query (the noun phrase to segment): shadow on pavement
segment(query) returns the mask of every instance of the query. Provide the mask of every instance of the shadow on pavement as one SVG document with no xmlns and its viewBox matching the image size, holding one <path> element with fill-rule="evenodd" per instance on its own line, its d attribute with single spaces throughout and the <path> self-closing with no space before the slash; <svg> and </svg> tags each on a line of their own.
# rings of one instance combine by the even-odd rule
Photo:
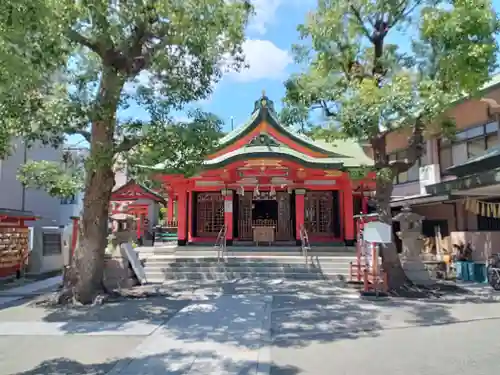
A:
<svg viewBox="0 0 500 375">
<path fill-rule="evenodd" d="M 241 280 L 237 282 L 199 285 L 191 288 L 185 293 L 177 286 L 170 287 L 168 295 L 119 300 L 101 305 L 65 308 L 57 307 L 42 307 L 33 304 L 23 309 L 39 309 L 40 320 L 47 322 L 65 322 L 61 329 L 69 333 L 87 333 L 99 331 L 99 326 L 71 324 L 81 322 L 111 322 L 113 330 L 120 330 L 129 322 L 136 321 L 166 323 L 163 328 L 173 340 L 183 344 L 204 343 L 203 347 L 196 347 L 195 352 L 186 351 L 165 349 L 164 353 L 149 357 L 156 366 L 164 366 L 162 374 L 183 374 L 186 369 L 169 368 L 186 360 L 196 358 L 196 362 L 211 361 L 221 354 L 221 350 L 207 350 L 206 346 L 221 344 L 252 350 L 258 349 L 260 336 L 270 329 L 272 345 L 280 348 L 305 347 L 313 343 L 327 343 L 378 336 L 383 330 L 440 324 L 456 323 L 461 320 L 452 311 L 460 303 L 485 303 L 473 298 L 460 301 L 433 300 L 427 301 L 396 299 L 372 301 L 355 298 L 353 290 L 339 288 L 330 282 L 289 282 L 249 281 Z M 17 375 L 52 374 L 57 375 L 88 374 L 106 374 L 115 364 L 107 363 L 84 365 L 66 358 L 59 358 L 41 363 L 35 368 Z M 250 374 L 257 364 L 251 361 L 237 361 L 229 355 L 221 360 L 228 372 L 241 375 Z M 288 375 L 301 374 L 301 369 L 294 367 L 277 367 L 273 365 L 273 374 Z M 262 322 L 262 309 L 270 309 L 271 321 L 267 328 Z M 258 297 L 264 295 L 272 296 L 272 302 L 263 303 Z M 234 307 L 236 299 L 242 308 L 236 311 Z M 201 313 L 205 319 L 198 319 Z M 144 374 L 152 374 L 145 369 Z M 108 331 L 110 326 L 103 325 Z M 0 320 L 4 320 L 0 312 Z"/>
<path fill-rule="evenodd" d="M 66 358 L 55 358 L 41 363 L 35 368 L 22 372 L 7 374 L 6 375 L 86 375 L 104 375 L 110 373 L 116 375 L 121 373 L 112 371 L 115 366 L 120 366 L 122 362 L 132 361 L 132 358 L 123 358 L 122 360 L 99 363 L 86 364 Z M 181 375 L 185 374 L 197 363 L 193 363 L 193 354 L 188 352 L 173 350 L 161 355 L 144 357 L 146 365 L 139 372 L 135 371 L 133 375 Z M 254 361 L 238 361 L 227 358 L 222 361 L 222 366 L 215 370 L 214 374 L 225 374 L 254 375 L 257 367 L 258 363 Z M 301 370 L 292 366 L 279 366 L 273 365 L 273 370 L 275 369 L 282 375 L 297 375 L 301 373 Z M 198 352 L 196 354 L 197 362 L 202 363 L 206 360 L 213 360 L 217 353 L 208 351 L 202 353 Z M 165 355 L 167 356 L 169 362 L 165 362 Z M 132 374 L 128 372 L 123 373 L 127 375 Z"/>
</svg>

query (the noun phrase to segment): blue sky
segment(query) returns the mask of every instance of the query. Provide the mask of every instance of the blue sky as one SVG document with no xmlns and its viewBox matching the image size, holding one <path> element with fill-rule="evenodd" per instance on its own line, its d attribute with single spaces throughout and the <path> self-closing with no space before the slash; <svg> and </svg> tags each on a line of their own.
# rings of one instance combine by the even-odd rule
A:
<svg viewBox="0 0 500 375">
<path fill-rule="evenodd" d="M 247 29 L 247 38 L 244 47 L 249 68 L 239 73 L 229 73 L 214 87 L 214 92 L 211 97 L 196 104 L 204 110 L 212 112 L 219 116 L 225 123 L 225 130 L 230 130 L 230 118 L 233 117 L 235 127 L 245 122 L 248 118 L 253 108 L 254 101 L 260 97 L 264 89 L 267 95 L 279 108 L 284 94 L 283 82 L 290 74 L 299 69 L 293 62 L 291 51 L 291 46 L 298 41 L 297 25 L 304 22 L 307 12 L 314 9 L 317 0 L 252 0 L 256 13 Z M 129 118 L 142 118 L 147 117 L 147 113 L 135 104 L 120 115 Z M 391 42 L 399 44 L 401 48 L 409 47 L 409 37 L 393 32 L 390 36 Z M 500 0 L 494 0 L 495 8 L 500 11 Z M 68 141 L 73 144 L 82 141 L 73 137 Z M 184 117 L 181 112 L 178 117 Z"/>
</svg>

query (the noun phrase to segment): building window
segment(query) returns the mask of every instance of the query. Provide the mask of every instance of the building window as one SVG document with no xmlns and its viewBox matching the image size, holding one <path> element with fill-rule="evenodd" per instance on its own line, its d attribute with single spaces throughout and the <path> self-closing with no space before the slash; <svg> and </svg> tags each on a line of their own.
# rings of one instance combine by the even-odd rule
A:
<svg viewBox="0 0 500 375">
<path fill-rule="evenodd" d="M 43 233 L 43 255 L 46 256 L 54 255 L 58 255 L 62 253 L 62 247 L 61 234 L 59 233 Z"/>
<path fill-rule="evenodd" d="M 498 146 L 498 133 L 493 133 L 495 134 L 491 134 L 487 135 L 486 140 L 486 146 L 487 150 L 488 150 L 497 146 Z"/>
<path fill-rule="evenodd" d="M 73 196 L 66 198 L 62 198 L 60 201 L 61 204 L 64 205 L 69 205 L 76 204 L 76 198 L 74 194 Z"/>
<path fill-rule="evenodd" d="M 484 154 L 486 150 L 486 139 L 482 137 L 480 138 L 476 138 L 467 142 L 467 157 L 468 159 L 478 157 Z"/>
<path fill-rule="evenodd" d="M 497 121 L 493 121 L 484 125 L 474 127 L 457 133 L 453 142 L 443 139 L 438 140 L 439 159 L 440 169 L 443 174 L 451 166 L 463 163 L 469 159 L 481 156 L 488 150 L 498 145 L 498 135 L 499 127 Z"/>
</svg>

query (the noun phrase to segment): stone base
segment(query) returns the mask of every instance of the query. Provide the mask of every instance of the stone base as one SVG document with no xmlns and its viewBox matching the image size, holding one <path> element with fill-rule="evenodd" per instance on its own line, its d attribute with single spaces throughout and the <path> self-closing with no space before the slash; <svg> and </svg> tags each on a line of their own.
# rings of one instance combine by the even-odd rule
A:
<svg viewBox="0 0 500 375">
<path fill-rule="evenodd" d="M 414 258 L 407 258 L 401 260 L 403 268 L 408 279 L 417 285 L 427 286 L 435 283 L 435 281 L 431 278 L 429 273 L 421 259 L 418 257 Z"/>
<path fill-rule="evenodd" d="M 135 276 L 133 270 L 129 266 L 129 262 L 127 258 L 119 256 L 115 256 L 113 257 L 106 257 L 105 261 L 104 278 L 104 284 L 108 289 L 127 288 L 140 284 Z"/>
</svg>

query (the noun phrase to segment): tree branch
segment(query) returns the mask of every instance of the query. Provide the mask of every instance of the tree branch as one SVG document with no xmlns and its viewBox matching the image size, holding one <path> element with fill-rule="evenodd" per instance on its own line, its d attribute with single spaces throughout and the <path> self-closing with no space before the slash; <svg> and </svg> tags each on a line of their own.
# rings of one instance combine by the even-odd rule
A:
<svg viewBox="0 0 500 375">
<path fill-rule="evenodd" d="M 389 165 L 393 171 L 394 174 L 398 174 L 406 171 L 412 167 L 423 154 L 424 142 L 424 131 L 425 127 L 423 122 L 421 116 L 420 116 L 415 119 L 415 122 L 412 134 L 409 139 L 408 147 L 406 151 L 406 158 L 402 160 L 397 160 L 389 162 Z"/>
<path fill-rule="evenodd" d="M 143 137 L 135 136 L 125 136 L 122 141 L 115 146 L 115 153 L 120 153 L 129 151 L 140 143 L 143 139 Z"/>
<path fill-rule="evenodd" d="M 416 1 L 414 5 L 407 10 L 406 6 L 405 5 L 407 4 L 407 0 L 402 0 L 398 6 L 399 10 L 398 12 L 394 14 L 392 18 L 388 20 L 388 26 L 389 30 L 391 28 L 402 19 L 406 18 L 406 17 L 414 11 L 417 7 L 421 5 L 422 1 Z"/>
<path fill-rule="evenodd" d="M 369 31 L 366 27 L 364 22 L 361 16 L 359 9 L 358 9 L 352 5 L 350 5 L 350 8 L 356 19 L 362 31 L 369 40 L 372 41 L 372 37 Z"/>
<path fill-rule="evenodd" d="M 87 48 L 96 53 L 101 57 L 104 58 L 105 54 L 105 49 L 100 43 L 94 42 L 85 37 L 76 31 L 72 29 L 71 28 L 68 32 L 68 36 L 70 40 Z"/>
<path fill-rule="evenodd" d="M 86 141 L 90 143 L 91 141 L 91 134 L 89 131 L 83 130 L 70 129 L 65 132 L 69 135 L 79 135 L 83 137 Z"/>
</svg>

